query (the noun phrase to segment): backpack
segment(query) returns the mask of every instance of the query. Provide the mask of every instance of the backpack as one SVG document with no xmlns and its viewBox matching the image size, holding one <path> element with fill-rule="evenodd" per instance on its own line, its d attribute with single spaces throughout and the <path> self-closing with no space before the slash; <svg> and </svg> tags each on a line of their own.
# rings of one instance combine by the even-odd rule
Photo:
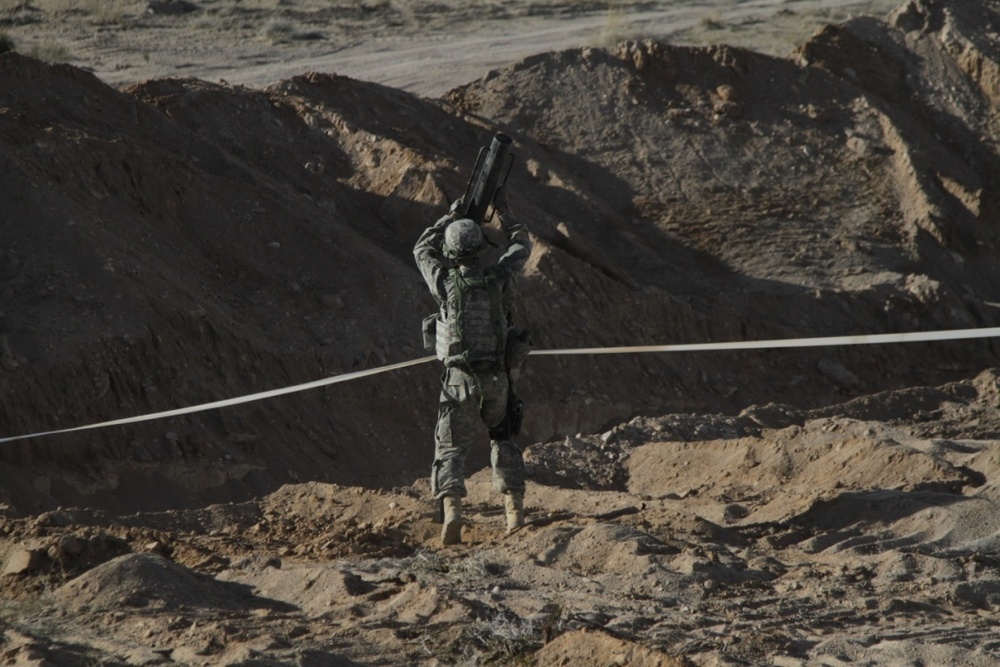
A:
<svg viewBox="0 0 1000 667">
<path fill-rule="evenodd" d="M 478 275 L 463 275 L 455 268 L 450 269 L 446 288 L 448 297 L 440 312 L 424 320 L 424 347 L 433 351 L 447 365 L 464 365 L 486 362 L 502 366 L 504 361 L 507 329 L 507 322 L 502 303 L 502 281 L 491 266 Z"/>
</svg>

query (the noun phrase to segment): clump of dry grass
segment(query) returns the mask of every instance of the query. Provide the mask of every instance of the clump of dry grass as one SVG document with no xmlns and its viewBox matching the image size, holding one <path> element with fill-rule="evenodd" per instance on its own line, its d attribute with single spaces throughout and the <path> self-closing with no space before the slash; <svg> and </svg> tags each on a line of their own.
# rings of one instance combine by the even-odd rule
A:
<svg viewBox="0 0 1000 667">
<path fill-rule="evenodd" d="M 712 12 L 702 18 L 699 22 L 700 27 L 705 30 L 718 30 L 725 27 L 721 14 L 717 12 Z"/>
<path fill-rule="evenodd" d="M 273 18 L 266 23 L 263 29 L 263 35 L 272 43 L 279 43 L 293 38 L 296 32 L 296 28 L 294 24 L 286 19 L 278 18 Z"/>
<path fill-rule="evenodd" d="M 451 567 L 451 572 L 464 580 L 494 580 L 504 576 L 508 570 L 508 566 L 492 557 L 485 551 L 479 550 L 456 562 Z"/>
<path fill-rule="evenodd" d="M 466 634 L 492 658 L 498 658 L 506 664 L 510 661 L 532 653 L 543 646 L 543 633 L 533 622 L 499 612 L 491 618 L 477 622 L 466 630 Z"/>
<path fill-rule="evenodd" d="M 444 574 L 450 571 L 449 561 L 436 552 L 430 551 L 420 551 L 413 556 L 400 561 L 400 565 L 405 569 L 415 573 L 425 573 Z"/>
<path fill-rule="evenodd" d="M 621 24 L 624 12 L 620 2 L 610 4 L 607 13 L 607 23 L 599 45 L 607 47 L 612 45 L 621 40 L 622 28 Z"/>
<path fill-rule="evenodd" d="M 433 551 L 421 551 L 411 557 L 402 560 L 400 564 L 403 568 L 415 573 L 433 573 L 441 575 L 449 575 L 465 581 L 487 579 L 494 580 L 505 575 L 508 569 L 507 565 L 495 559 L 485 551 L 480 550 L 472 553 L 463 559 L 448 559 Z"/>
</svg>

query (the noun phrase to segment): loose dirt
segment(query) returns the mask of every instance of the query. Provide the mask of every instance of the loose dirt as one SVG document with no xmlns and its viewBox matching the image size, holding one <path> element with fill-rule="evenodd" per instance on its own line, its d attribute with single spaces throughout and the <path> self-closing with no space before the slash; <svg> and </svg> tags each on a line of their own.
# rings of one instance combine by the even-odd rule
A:
<svg viewBox="0 0 1000 667">
<path fill-rule="evenodd" d="M 740 7 L 650 3 L 461 4 L 179 1 L 93 5 L 36 1 L 0 3 L 0 26 L 17 51 L 0 54 L 0 398 L 0 433 L 12 436 L 192 405 L 422 357 L 419 322 L 433 306 L 409 255 L 417 235 L 462 191 L 476 151 L 500 130 L 516 140 L 510 201 L 535 238 L 517 313 L 540 349 L 744 340 L 998 326 L 999 18 L 995 2 L 910 0 L 882 16 L 843 17 L 817 3 L 740 3 Z M 997 491 L 1000 367 L 996 343 L 989 340 L 715 353 L 532 358 L 519 388 L 529 407 L 521 443 L 529 466 L 528 527 L 507 536 L 482 447 L 471 460 L 465 546 L 442 550 L 427 481 L 439 369 L 431 363 L 268 401 L 137 424 L 0 444 L 0 662 L 29 665 L 231 665 L 596 664 L 673 665 L 1000 664 Z M 499 39 L 488 65 L 466 54 Z M 69 45 L 57 66 L 25 55 L 58 56 L 56 38 Z"/>
</svg>

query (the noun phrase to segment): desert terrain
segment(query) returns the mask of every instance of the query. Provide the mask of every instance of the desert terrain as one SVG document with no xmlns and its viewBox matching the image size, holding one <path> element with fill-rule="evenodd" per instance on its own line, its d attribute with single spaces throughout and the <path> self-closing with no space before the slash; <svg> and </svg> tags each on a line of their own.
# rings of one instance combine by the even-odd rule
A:
<svg viewBox="0 0 1000 667">
<path fill-rule="evenodd" d="M 695 45 L 725 43 L 784 57 L 822 25 L 860 14 L 881 15 L 896 6 L 891 0 L 754 0 L 741 2 L 617 0 L 603 2 L 572 0 L 515 1 L 349 0 L 1 0 L 1 27 L 26 53 L 79 65 L 113 86 L 163 77 L 187 76 L 260 87 L 310 71 L 333 72 L 434 98 L 487 72 L 537 53 L 587 46 L 611 46 L 625 39 L 655 39 Z"/>
<path fill-rule="evenodd" d="M 507 536 L 484 445 L 469 461 L 468 523 L 463 547 L 440 548 L 428 480 L 440 368 L 431 362 L 242 405 L 113 427 L 38 437 L 20 436 L 205 403 L 421 359 L 420 320 L 434 308 L 410 256 L 414 240 L 462 191 L 478 149 L 501 131 L 516 141 L 509 199 L 534 236 L 517 315 L 541 350 L 839 336 L 1000 327 L 1000 114 L 1000 6 L 989 0 L 878 2 L 477 2 L 254 0 L 0 1 L 0 399 L 0 522 L 0 663 L 12 665 L 1000 665 L 1000 412 L 1000 350 L 993 339 L 814 348 L 531 357 L 519 387 L 528 407 L 521 443 L 529 467 L 528 526 Z"/>
</svg>

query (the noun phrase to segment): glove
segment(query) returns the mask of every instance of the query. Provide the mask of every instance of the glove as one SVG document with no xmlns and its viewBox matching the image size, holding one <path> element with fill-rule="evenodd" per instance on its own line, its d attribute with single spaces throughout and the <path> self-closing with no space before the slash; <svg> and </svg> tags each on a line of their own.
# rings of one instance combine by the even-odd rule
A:
<svg viewBox="0 0 1000 667">
<path fill-rule="evenodd" d="M 502 185 L 494 192 L 493 205 L 497 212 L 502 215 L 508 211 L 509 209 L 506 192 L 506 186 Z"/>
<path fill-rule="evenodd" d="M 458 210 L 463 206 L 465 202 L 465 198 L 464 193 L 452 203 L 449 209 L 449 214 L 453 216 L 456 215 Z"/>
</svg>

